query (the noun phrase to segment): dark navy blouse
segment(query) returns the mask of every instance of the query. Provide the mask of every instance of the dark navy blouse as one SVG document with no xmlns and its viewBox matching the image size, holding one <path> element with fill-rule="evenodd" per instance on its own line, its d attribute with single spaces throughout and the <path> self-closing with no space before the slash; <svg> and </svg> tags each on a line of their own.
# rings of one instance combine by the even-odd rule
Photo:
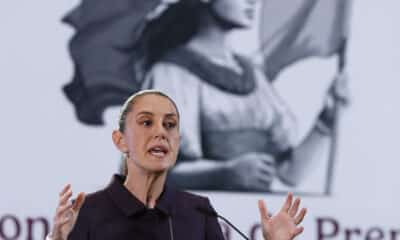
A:
<svg viewBox="0 0 400 240">
<path fill-rule="evenodd" d="M 208 199 L 200 196 L 166 187 L 158 200 L 154 209 L 149 209 L 133 195 L 123 186 L 124 177 L 115 174 L 110 184 L 104 189 L 94 193 L 88 194 L 79 214 L 77 221 L 68 239 L 73 240 L 106 240 L 114 239 L 147 240 L 223 240 L 222 231 L 216 218 L 204 213 L 208 211 L 213 211 Z"/>
</svg>

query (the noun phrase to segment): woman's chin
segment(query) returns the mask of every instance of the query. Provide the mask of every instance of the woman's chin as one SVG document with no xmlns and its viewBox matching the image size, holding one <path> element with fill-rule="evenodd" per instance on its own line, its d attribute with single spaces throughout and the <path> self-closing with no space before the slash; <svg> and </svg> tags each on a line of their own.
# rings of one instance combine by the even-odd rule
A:
<svg viewBox="0 0 400 240">
<path fill-rule="evenodd" d="M 252 27 L 253 25 L 253 21 L 251 20 L 242 20 L 244 21 L 236 22 L 237 28 L 244 29 L 248 29 Z"/>
<path fill-rule="evenodd" d="M 145 167 L 151 172 L 160 173 L 168 171 L 173 165 L 172 163 L 171 165 L 171 160 L 167 159 L 152 159 L 151 163 L 150 163 Z"/>
</svg>

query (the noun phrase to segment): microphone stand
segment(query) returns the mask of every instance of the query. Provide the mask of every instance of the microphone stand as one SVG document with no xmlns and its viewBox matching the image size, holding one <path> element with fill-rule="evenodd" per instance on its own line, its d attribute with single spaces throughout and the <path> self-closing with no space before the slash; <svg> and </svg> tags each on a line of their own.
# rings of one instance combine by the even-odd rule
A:
<svg viewBox="0 0 400 240">
<path fill-rule="evenodd" d="M 210 209 L 206 209 L 202 207 L 197 207 L 196 209 L 205 214 L 209 216 L 216 217 L 221 219 L 231 227 L 246 240 L 250 240 L 249 238 L 227 219 L 224 217 L 220 215 L 216 212 L 215 211 Z"/>
</svg>

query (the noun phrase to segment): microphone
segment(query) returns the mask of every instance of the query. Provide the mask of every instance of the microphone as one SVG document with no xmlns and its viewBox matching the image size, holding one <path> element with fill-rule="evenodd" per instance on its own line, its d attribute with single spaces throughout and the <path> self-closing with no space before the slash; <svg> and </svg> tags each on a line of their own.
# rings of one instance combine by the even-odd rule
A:
<svg viewBox="0 0 400 240">
<path fill-rule="evenodd" d="M 200 212 L 206 215 L 222 219 L 225 223 L 226 223 L 231 227 L 246 240 L 250 240 L 249 238 L 227 219 L 224 217 L 218 214 L 215 210 L 211 209 L 205 208 L 199 206 L 195 208 Z"/>
<path fill-rule="evenodd" d="M 173 229 L 172 219 L 171 216 L 168 216 L 169 234 L 170 232 L 170 240 L 174 240 L 174 236 Z"/>
</svg>

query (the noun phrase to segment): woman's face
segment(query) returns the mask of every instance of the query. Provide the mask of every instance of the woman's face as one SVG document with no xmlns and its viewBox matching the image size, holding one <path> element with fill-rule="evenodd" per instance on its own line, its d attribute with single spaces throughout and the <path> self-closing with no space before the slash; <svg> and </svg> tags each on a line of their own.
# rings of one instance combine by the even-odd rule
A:
<svg viewBox="0 0 400 240">
<path fill-rule="evenodd" d="M 154 94 L 150 94 L 138 97 L 127 116 L 125 129 L 123 136 L 129 155 L 128 166 L 128 173 L 131 163 L 136 167 L 147 172 L 152 172 L 156 173 L 166 171 L 175 164 L 178 152 L 180 139 L 179 134 L 179 118 L 175 107 L 168 98 Z"/>
<path fill-rule="evenodd" d="M 213 0 L 211 3 L 211 7 L 214 12 L 219 18 L 228 23 L 234 27 L 244 28 L 251 27 L 255 18 L 256 10 L 256 4 L 259 0 Z"/>
</svg>

